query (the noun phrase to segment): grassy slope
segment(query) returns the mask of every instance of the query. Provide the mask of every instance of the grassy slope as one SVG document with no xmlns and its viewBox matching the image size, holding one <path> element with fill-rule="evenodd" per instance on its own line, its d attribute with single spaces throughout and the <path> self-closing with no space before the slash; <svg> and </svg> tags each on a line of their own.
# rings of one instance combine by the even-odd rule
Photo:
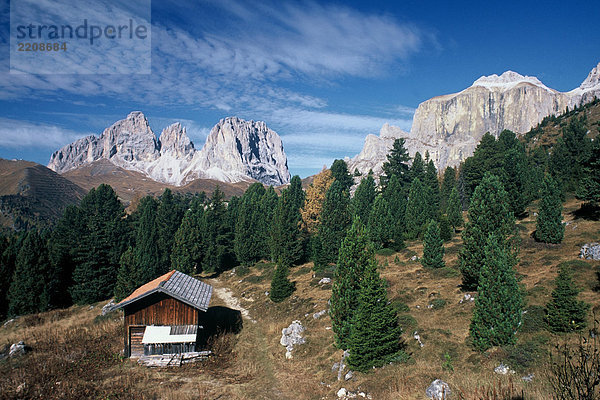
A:
<svg viewBox="0 0 600 400">
<path fill-rule="evenodd" d="M 389 282 L 389 295 L 404 315 L 411 314 L 417 326 L 407 326 L 403 335 L 413 359 L 407 364 L 391 365 L 368 374 L 358 374 L 350 382 L 338 382 L 330 366 L 341 358 L 341 351 L 335 349 L 328 315 L 315 320 L 311 315 L 326 308 L 331 285 L 318 285 L 319 276 L 314 276 L 309 264 L 292 269 L 290 278 L 296 282 L 297 290 L 291 298 L 279 304 L 270 303 L 266 295 L 273 270 L 273 264 L 260 263 L 247 271 L 227 272 L 210 283 L 231 289 L 256 323 L 245 320 L 242 332 L 238 336 L 226 335 L 215 344 L 215 350 L 221 356 L 203 364 L 168 370 L 145 369 L 128 360 L 121 360 L 116 356 L 122 346 L 120 314 L 95 322 L 100 308 L 77 307 L 22 318 L 0 329 L 0 344 L 24 340 L 36 350 L 21 360 L 0 362 L 0 398 L 15 398 L 19 384 L 29 382 L 19 393 L 29 398 L 41 389 L 45 397 L 62 398 L 92 397 L 190 399 L 306 399 L 333 398 L 340 387 L 368 392 L 376 399 L 423 399 L 425 389 L 433 379 L 440 378 L 449 383 L 454 392 L 461 391 L 470 399 L 483 386 L 513 386 L 517 392 L 524 390 L 528 398 L 542 399 L 551 397 L 544 376 L 547 357 L 541 355 L 534 365 L 511 376 L 497 376 L 492 369 L 509 356 L 505 349 L 494 349 L 485 354 L 473 352 L 467 344 L 468 329 L 473 303 L 459 303 L 464 294 L 459 288 L 460 275 L 455 269 L 461 241 L 458 237 L 447 245 L 445 261 L 450 268 L 443 271 L 426 270 L 410 258 L 415 254 L 420 255 L 422 248 L 419 242 L 408 243 L 407 249 L 390 256 L 379 256 L 382 276 Z M 599 240 L 600 222 L 574 218 L 572 212 L 580 206 L 576 200 L 571 199 L 566 203 L 565 220 L 574 222 L 567 226 L 564 244 L 555 246 L 539 244 L 530 239 L 536 221 L 531 217 L 519 222 L 522 240 L 518 272 L 522 277 L 528 305 L 543 305 L 548 301 L 559 262 L 577 260 L 580 245 Z M 584 261 L 575 264 L 576 280 L 583 291 L 580 297 L 592 305 L 595 311 L 600 310 L 599 293 L 594 290 L 598 282 L 595 274 L 600 262 Z M 306 327 L 306 344 L 296 347 L 292 361 L 284 358 L 285 349 L 279 343 L 282 329 L 298 318 Z M 543 351 L 564 338 L 541 331 L 519 334 L 519 344 L 537 343 L 538 349 Z M 450 355 L 455 372 L 442 369 L 445 352 Z M 446 305 L 439 309 L 427 308 L 435 298 L 445 299 Z M 411 335 L 417 329 L 425 345 L 420 349 Z M 535 373 L 533 383 L 525 383 L 519 378 L 529 373 Z M 223 301 L 214 296 L 212 305 L 224 305 Z M 47 383 L 40 389 L 40 377 Z"/>
</svg>

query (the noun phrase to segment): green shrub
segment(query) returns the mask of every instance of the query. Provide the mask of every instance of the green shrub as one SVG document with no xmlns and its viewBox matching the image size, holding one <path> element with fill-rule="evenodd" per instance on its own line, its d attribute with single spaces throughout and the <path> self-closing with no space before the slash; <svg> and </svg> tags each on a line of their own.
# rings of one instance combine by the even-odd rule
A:
<svg viewBox="0 0 600 400">
<path fill-rule="evenodd" d="M 407 332 L 410 330 L 414 330 L 417 326 L 418 325 L 416 320 L 412 315 L 408 314 L 403 314 L 398 316 L 398 322 L 401 327 L 402 327 L 403 331 Z"/>
<path fill-rule="evenodd" d="M 249 267 L 244 265 L 239 265 L 235 270 L 236 276 L 241 277 L 245 276 L 250 272 L 250 268 Z"/>
<path fill-rule="evenodd" d="M 299 269 L 294 270 L 293 275 L 296 276 L 307 274 L 312 272 L 312 270 L 310 267 L 304 266 L 306 267 L 297 268 Z"/>
<path fill-rule="evenodd" d="M 503 348 L 507 355 L 505 360 L 508 365 L 517 372 L 521 373 L 538 364 L 540 359 L 546 353 L 540 341 L 536 340 L 530 340 L 523 343 L 520 343 L 513 346 L 507 346 Z"/>
<path fill-rule="evenodd" d="M 265 278 L 265 276 L 263 276 L 251 275 L 251 276 L 244 278 L 244 282 L 255 284 L 262 282 Z"/>
<path fill-rule="evenodd" d="M 444 355 L 444 361 L 442 364 L 442 369 L 452 372 L 454 371 L 454 368 L 452 362 L 452 358 L 449 353 L 446 352 Z"/>
<path fill-rule="evenodd" d="M 390 248 L 383 248 L 376 251 L 376 253 L 377 255 L 384 256 L 388 257 L 393 255 L 394 253 L 395 255 L 395 250 Z"/>
<path fill-rule="evenodd" d="M 461 276 L 460 271 L 459 271 L 454 268 L 447 266 L 444 267 L 430 270 L 433 276 L 440 278 L 455 278 Z"/>
<path fill-rule="evenodd" d="M 436 298 L 431 301 L 432 309 L 437 310 L 444 308 L 446 304 L 447 303 L 445 299 L 440 298 Z"/>
<path fill-rule="evenodd" d="M 410 311 L 410 307 L 405 303 L 399 299 L 396 299 L 392 301 L 392 305 L 397 312 L 400 313 L 406 313 Z"/>
</svg>

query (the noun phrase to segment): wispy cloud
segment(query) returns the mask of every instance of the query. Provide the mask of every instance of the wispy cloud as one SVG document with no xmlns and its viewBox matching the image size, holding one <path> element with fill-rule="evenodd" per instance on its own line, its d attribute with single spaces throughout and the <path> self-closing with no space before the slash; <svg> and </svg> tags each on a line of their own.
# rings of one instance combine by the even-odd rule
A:
<svg viewBox="0 0 600 400">
<path fill-rule="evenodd" d="M 0 118 L 0 147 L 17 149 L 22 148 L 35 148 L 51 150 L 55 150 L 82 137 L 92 134 L 88 133 L 77 132 L 57 126 L 45 124 L 32 123 L 26 121 L 3 118 Z"/>
</svg>

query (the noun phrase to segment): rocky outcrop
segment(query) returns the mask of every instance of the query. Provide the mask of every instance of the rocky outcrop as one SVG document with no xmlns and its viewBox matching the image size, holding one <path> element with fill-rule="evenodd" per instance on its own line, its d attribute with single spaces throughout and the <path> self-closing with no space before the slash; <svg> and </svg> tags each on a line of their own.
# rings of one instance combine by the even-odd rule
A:
<svg viewBox="0 0 600 400">
<path fill-rule="evenodd" d="M 445 400 L 451 396 L 451 391 L 449 385 L 445 382 L 440 379 L 435 379 L 426 390 L 425 394 L 429 398 L 433 400 Z"/>
<path fill-rule="evenodd" d="M 296 345 L 304 344 L 305 340 L 302 335 L 305 329 L 299 320 L 295 320 L 286 328 L 282 328 L 282 335 L 280 340 L 280 344 L 286 347 L 286 354 L 285 352 L 286 359 L 291 359 L 293 350 Z"/>
<path fill-rule="evenodd" d="M 198 152 L 186 134 L 186 130 L 179 122 L 165 128 L 158 139 L 151 129 L 145 116 L 140 112 L 132 112 L 123 120 L 117 122 L 103 132 L 99 137 L 89 136 L 78 140 L 55 152 L 51 157 L 48 167 L 59 173 L 63 173 L 98 160 L 105 159 L 116 165 L 125 169 L 141 172 L 154 180 L 179 186 L 199 178 L 214 179 L 226 182 L 234 182 L 255 180 L 270 185 L 281 185 L 289 182 L 290 176 L 281 138 L 263 122 L 247 121 L 232 117 L 221 120 L 212 130 L 203 149 Z"/>
<path fill-rule="evenodd" d="M 487 132 L 498 136 L 505 128 L 521 134 L 534 127 L 546 116 L 562 113 L 567 107 L 572 108 L 588 102 L 600 96 L 600 64 L 597 65 L 579 87 L 569 92 L 559 92 L 544 85 L 539 79 L 509 71 L 499 75 L 483 76 L 475 81 L 472 86 L 458 93 L 435 97 L 420 104 L 415 112 L 410 134 L 396 127 L 385 125 L 381 128 L 380 136 L 368 135 L 362 151 L 355 157 L 347 160 L 350 172 L 357 169 L 364 175 L 371 168 L 376 176 L 381 174 L 381 167 L 394 140 L 401 137 L 406 139 L 405 146 L 412 157 L 417 151 L 424 155 L 427 151 L 440 171 L 447 166 L 455 166 L 468 157 L 472 155 L 482 136 Z"/>
<path fill-rule="evenodd" d="M 600 260 L 600 243 L 586 243 L 581 247 L 580 252 L 580 258 L 591 260 Z"/>
</svg>

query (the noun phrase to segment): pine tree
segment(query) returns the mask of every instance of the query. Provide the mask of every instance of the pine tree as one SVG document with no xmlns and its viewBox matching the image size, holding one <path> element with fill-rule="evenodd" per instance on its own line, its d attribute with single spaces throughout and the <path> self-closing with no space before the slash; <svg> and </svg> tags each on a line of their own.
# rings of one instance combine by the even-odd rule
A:
<svg viewBox="0 0 600 400">
<path fill-rule="evenodd" d="M 389 237 L 391 241 L 390 246 L 396 250 L 401 250 L 404 246 L 403 239 L 406 228 L 406 221 L 405 217 L 407 204 L 406 197 L 406 192 L 403 188 L 399 178 L 395 175 L 392 175 L 388 182 L 388 184 L 382 194 L 387 203 L 389 210 L 390 225 L 382 227 L 388 230 Z"/>
<path fill-rule="evenodd" d="M 187 274 L 201 273 L 201 262 L 204 256 L 204 248 L 202 240 L 202 236 L 203 228 L 202 224 L 203 220 L 203 204 L 195 199 L 190 208 L 185 214 L 180 226 L 175 234 L 173 248 L 171 254 L 171 267 Z"/>
<path fill-rule="evenodd" d="M 429 160 L 426 165 L 425 170 L 424 180 L 423 182 L 425 190 L 427 210 L 427 217 L 435 219 L 439 219 L 440 209 L 440 195 L 439 182 L 437 176 L 437 170 L 432 160 Z"/>
<path fill-rule="evenodd" d="M 48 302 L 49 298 L 46 285 L 50 268 L 50 264 L 48 258 L 47 245 L 45 239 L 36 231 L 30 231 L 25 237 L 17 254 L 15 262 L 15 269 L 10 287 L 8 296 L 9 304 L 9 315 L 13 316 L 44 311 L 48 309 Z"/>
<path fill-rule="evenodd" d="M 388 301 L 385 284 L 378 274 L 376 259 L 372 256 L 367 264 L 362 278 L 359 283 L 359 290 L 356 310 L 354 314 L 350 328 L 350 336 L 348 342 L 349 355 L 347 359 L 348 364 L 351 369 L 364 372 L 397 360 L 405 359 L 407 356 L 404 350 L 405 345 L 401 339 L 402 330 L 398 323 L 396 311 Z"/>
<path fill-rule="evenodd" d="M 349 191 L 351 187 L 354 183 L 354 181 L 348 170 L 347 165 L 345 161 L 340 159 L 335 159 L 331 167 L 331 171 L 333 178 L 339 182 L 342 186 L 344 190 Z"/>
<path fill-rule="evenodd" d="M 597 207 L 600 205 L 600 138 L 597 137 L 594 141 L 588 158 L 584 163 L 583 161 L 581 178 L 578 184 L 576 196 L 577 198 L 586 202 L 592 206 Z"/>
<path fill-rule="evenodd" d="M 469 220 L 462 234 L 463 246 L 459 254 L 460 267 L 463 277 L 463 287 L 468 290 L 474 290 L 478 287 L 481 266 L 484 261 L 485 253 L 484 249 L 489 236 L 493 234 L 497 235 L 506 249 L 510 252 L 511 248 L 516 245 L 515 240 L 515 220 L 508 203 L 508 197 L 498 178 L 487 172 L 481 183 L 475 190 L 469 208 Z"/>
<path fill-rule="evenodd" d="M 352 202 L 352 208 L 354 216 L 360 218 L 365 223 L 367 223 L 376 195 L 376 186 L 372 175 L 368 175 L 367 177 L 362 179 L 355 192 Z"/>
<path fill-rule="evenodd" d="M 482 138 L 476 148 L 473 155 L 465 160 L 460 171 L 464 182 L 464 190 L 466 198 L 470 199 L 475 189 L 481 182 L 486 172 L 499 176 L 502 174 L 502 168 L 505 150 L 500 142 L 496 141 L 495 137 L 488 132 Z"/>
<path fill-rule="evenodd" d="M 288 276 L 289 271 L 288 267 L 285 262 L 280 258 L 276 268 L 271 282 L 271 286 L 269 296 L 272 301 L 277 303 L 283 301 L 291 295 L 295 289 L 294 283 L 289 281 Z"/>
<path fill-rule="evenodd" d="M 536 224 L 535 238 L 539 241 L 547 243 L 559 243 L 563 241 L 565 227 L 562 221 L 562 210 L 563 208 L 560 196 L 560 191 L 556 182 L 549 174 L 544 179 Z"/>
<path fill-rule="evenodd" d="M 453 188 L 450 194 L 447 206 L 447 213 L 448 221 L 456 232 L 457 228 L 462 227 L 464 222 L 462 214 L 462 204 L 460 200 L 459 194 L 457 189 Z"/>
<path fill-rule="evenodd" d="M 517 145 L 506 151 L 504 157 L 502 171 L 502 182 L 509 199 L 509 204 L 515 216 L 520 216 L 524 215 L 527 206 L 530 200 L 530 195 L 527 183 L 527 161 L 524 149 L 522 145 Z"/>
<path fill-rule="evenodd" d="M 445 242 L 447 242 L 451 240 L 453 235 L 453 229 L 449 221 L 448 220 L 447 216 L 443 215 L 440 218 L 440 235 L 441 239 Z"/>
<path fill-rule="evenodd" d="M 265 220 L 267 217 L 263 214 L 265 210 L 263 200 L 268 198 L 265 195 L 266 191 L 263 185 L 259 183 L 255 183 L 248 188 L 241 199 L 235 232 L 234 250 L 238 261 L 243 264 L 248 265 L 259 261 L 263 256 L 268 244 Z"/>
<path fill-rule="evenodd" d="M 319 238 L 321 243 L 322 259 L 328 263 L 332 263 L 337 260 L 339 248 L 345 236 L 351 221 L 349 209 L 349 195 L 340 182 L 334 181 L 327 192 L 321 215 L 321 219 L 319 229 Z"/>
<path fill-rule="evenodd" d="M 412 181 L 416 179 L 423 181 L 425 176 L 425 165 L 423 161 L 422 156 L 420 152 L 416 152 L 413 159 L 412 164 L 410 168 L 410 180 Z"/>
<path fill-rule="evenodd" d="M 423 252 L 423 257 L 421 258 L 421 262 L 424 267 L 433 268 L 441 268 L 445 266 L 444 259 L 443 261 L 444 251 L 443 242 L 440 236 L 440 229 L 437 222 L 434 220 L 430 220 L 424 235 L 424 239 L 423 243 L 424 247 Z"/>
<path fill-rule="evenodd" d="M 556 286 L 552 293 L 552 298 L 546 307 L 547 311 L 547 320 L 549 328 L 552 332 L 569 332 L 582 330 L 587 324 L 587 312 L 590 306 L 582 301 L 576 300 L 580 291 L 575 285 L 572 278 L 572 271 L 566 264 L 559 266 L 559 273 L 555 283 Z"/>
<path fill-rule="evenodd" d="M 300 208 L 303 204 L 304 195 L 301 186 L 301 182 L 299 176 L 294 176 L 289 187 L 284 190 L 278 200 L 271 229 L 271 236 L 272 258 L 275 260 L 280 260 L 286 265 L 292 265 L 300 261 L 303 255 L 303 240 L 300 229 L 301 216 L 300 212 Z"/>
<path fill-rule="evenodd" d="M 447 167 L 444 172 L 444 174 L 440 191 L 440 208 L 443 213 L 447 213 L 447 207 L 450 195 L 453 188 L 457 185 L 456 174 L 456 169 L 452 167 Z"/>
<path fill-rule="evenodd" d="M 151 196 L 147 196 L 142 198 L 136 212 L 137 223 L 134 235 L 135 243 L 134 252 L 133 256 L 137 271 L 135 286 L 139 286 L 152 280 L 167 272 L 169 267 L 161 264 L 160 249 L 158 243 L 159 238 L 157 222 L 156 218 L 158 206 L 158 202 Z"/>
<path fill-rule="evenodd" d="M 171 251 L 172 251 L 176 233 L 181 223 L 185 211 L 182 209 L 180 200 L 175 198 L 171 190 L 167 188 L 160 197 L 156 213 L 157 235 L 158 244 L 160 255 L 160 264 L 163 271 L 168 271 L 171 265 Z"/>
<path fill-rule="evenodd" d="M 503 237 L 495 234 L 490 234 L 485 244 L 483 264 L 481 268 L 477 297 L 470 327 L 470 334 L 474 345 L 478 350 L 483 351 L 491 347 L 514 344 L 516 340 L 515 334 L 521 325 L 523 301 L 513 267 L 515 263 L 514 257 L 505 246 Z"/>
<path fill-rule="evenodd" d="M 359 219 L 354 219 L 353 223 L 341 245 L 333 282 L 329 313 L 332 321 L 332 328 L 336 338 L 336 345 L 342 349 L 348 348 L 348 341 L 354 313 L 358 306 L 359 285 L 366 267 L 374 258 L 374 251 L 368 239 L 367 232 Z"/>
<path fill-rule="evenodd" d="M 302 227 L 308 234 L 313 235 L 317 233 L 322 209 L 326 194 L 330 186 L 334 180 L 330 170 L 325 169 L 315 176 L 313 181 L 307 189 L 304 205 L 301 210 L 302 220 Z"/>
<path fill-rule="evenodd" d="M 237 209 L 236 213 L 238 215 L 242 204 L 230 208 L 225 206 L 223 193 L 217 185 L 211 197 L 211 200 L 204 213 L 204 217 L 203 224 L 204 228 L 203 235 L 203 243 L 205 247 L 205 254 L 202 263 L 202 267 L 203 271 L 212 272 L 222 271 L 228 264 L 231 254 L 229 249 L 233 248 L 233 235 L 232 226 L 233 222 L 229 211 L 233 209 Z"/>
<path fill-rule="evenodd" d="M 81 236 L 74 246 L 73 257 L 75 268 L 73 272 L 73 284 L 69 290 L 74 302 L 81 304 L 91 303 L 110 298 L 113 294 L 114 288 L 119 267 L 119 260 L 126 247 L 129 240 L 126 223 L 124 219 L 124 209 L 113 189 L 107 185 L 103 184 L 89 192 L 82 200 L 79 207 L 79 214 L 81 218 Z"/>
<path fill-rule="evenodd" d="M 383 188 L 387 187 L 389 181 L 393 175 L 396 175 L 402 188 L 406 188 L 411 180 L 411 176 L 408 164 L 410 160 L 408 152 L 404 146 L 405 142 L 405 138 L 399 138 L 394 141 L 392 148 L 387 156 L 387 160 L 383 165 L 383 174 L 381 177 L 381 184 Z"/>
<path fill-rule="evenodd" d="M 387 199 L 382 195 L 378 195 L 375 200 L 368 221 L 368 227 L 369 237 L 376 247 L 381 248 L 393 245 L 392 236 L 392 230 L 396 221 L 394 220 Z"/>
</svg>

